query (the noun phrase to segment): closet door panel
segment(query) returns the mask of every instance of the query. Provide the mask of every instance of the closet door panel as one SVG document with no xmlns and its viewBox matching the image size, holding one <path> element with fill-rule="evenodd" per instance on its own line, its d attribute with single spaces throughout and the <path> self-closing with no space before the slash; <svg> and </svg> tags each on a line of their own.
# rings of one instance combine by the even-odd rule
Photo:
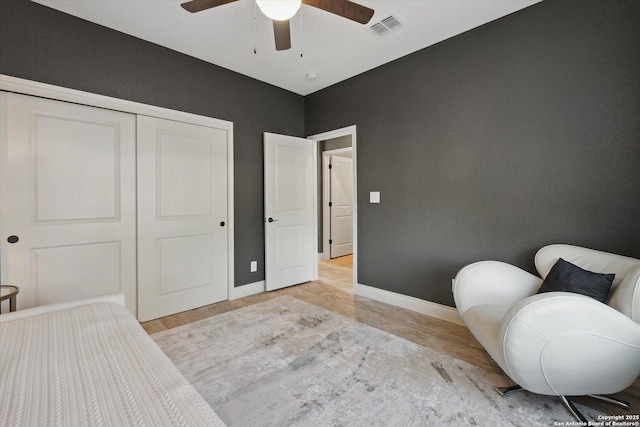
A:
<svg viewBox="0 0 640 427">
<path fill-rule="evenodd" d="M 18 309 L 116 292 L 125 292 L 127 308 L 136 315 L 136 274 L 135 115 L 11 93 L 1 93 L 0 110 L 0 148 L 1 152 L 0 187 L 1 277 L 2 283 L 19 285 Z M 18 242 L 8 243 L 9 236 L 17 236 Z"/>
<path fill-rule="evenodd" d="M 227 144 L 228 134 L 226 130 L 142 116 L 138 116 L 138 250 L 139 320 L 145 321 L 228 299 L 227 262 Z"/>
</svg>

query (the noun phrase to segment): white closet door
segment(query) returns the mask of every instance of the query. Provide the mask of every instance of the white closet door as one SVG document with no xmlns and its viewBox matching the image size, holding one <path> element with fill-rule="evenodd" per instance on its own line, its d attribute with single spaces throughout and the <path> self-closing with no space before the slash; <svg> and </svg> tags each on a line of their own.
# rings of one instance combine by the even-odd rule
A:
<svg viewBox="0 0 640 427">
<path fill-rule="evenodd" d="M 125 292 L 127 308 L 136 315 L 136 276 L 135 115 L 11 93 L 0 93 L 0 180 L 1 282 L 19 286 L 18 309 L 117 292 Z"/>
<path fill-rule="evenodd" d="M 227 134 L 226 130 L 142 116 L 138 116 L 138 258 L 139 320 L 145 321 L 228 299 L 227 274 Z"/>
</svg>

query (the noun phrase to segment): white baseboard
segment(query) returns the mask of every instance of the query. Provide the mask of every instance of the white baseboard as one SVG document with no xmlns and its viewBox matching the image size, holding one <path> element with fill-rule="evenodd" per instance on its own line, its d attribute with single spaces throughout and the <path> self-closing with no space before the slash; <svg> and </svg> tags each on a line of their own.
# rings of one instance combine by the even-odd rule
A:
<svg viewBox="0 0 640 427">
<path fill-rule="evenodd" d="M 365 285 L 357 283 L 355 286 L 355 295 L 366 297 L 381 302 L 396 306 L 434 317 L 457 324 L 465 325 L 457 309 L 436 303 L 396 293 Z"/>
<path fill-rule="evenodd" d="M 318 259 L 321 261 L 328 260 L 329 258 L 329 257 L 328 253 L 327 253 L 322 252 L 318 253 Z"/>
<path fill-rule="evenodd" d="M 260 281 L 232 288 L 229 295 L 229 300 L 233 300 L 257 294 L 265 292 L 265 280 Z"/>
</svg>

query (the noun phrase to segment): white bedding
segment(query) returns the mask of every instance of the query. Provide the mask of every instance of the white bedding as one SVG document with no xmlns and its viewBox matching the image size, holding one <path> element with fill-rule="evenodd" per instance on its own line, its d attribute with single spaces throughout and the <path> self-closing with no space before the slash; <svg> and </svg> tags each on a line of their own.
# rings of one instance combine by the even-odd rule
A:
<svg viewBox="0 0 640 427">
<path fill-rule="evenodd" d="M 111 303 L 95 303 L 0 323 L 0 426 L 144 426 L 223 426 L 222 421 L 188 382 L 124 307 Z"/>
</svg>

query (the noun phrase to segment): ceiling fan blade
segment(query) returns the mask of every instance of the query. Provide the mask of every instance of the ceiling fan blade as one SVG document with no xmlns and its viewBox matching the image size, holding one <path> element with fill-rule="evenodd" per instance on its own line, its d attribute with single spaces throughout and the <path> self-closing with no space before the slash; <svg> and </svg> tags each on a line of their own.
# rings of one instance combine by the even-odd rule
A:
<svg viewBox="0 0 640 427">
<path fill-rule="evenodd" d="M 182 8 L 192 13 L 198 12 L 215 7 L 223 5 L 229 3 L 234 2 L 239 0 L 191 0 L 193 1 L 186 2 L 181 4 Z"/>
<path fill-rule="evenodd" d="M 366 25 L 371 19 L 375 11 L 369 8 L 347 0 L 302 0 L 303 4 L 309 5 L 343 17 Z"/>
<path fill-rule="evenodd" d="M 273 24 L 276 50 L 286 50 L 291 48 L 290 25 L 290 20 L 280 21 L 273 20 Z"/>
</svg>

